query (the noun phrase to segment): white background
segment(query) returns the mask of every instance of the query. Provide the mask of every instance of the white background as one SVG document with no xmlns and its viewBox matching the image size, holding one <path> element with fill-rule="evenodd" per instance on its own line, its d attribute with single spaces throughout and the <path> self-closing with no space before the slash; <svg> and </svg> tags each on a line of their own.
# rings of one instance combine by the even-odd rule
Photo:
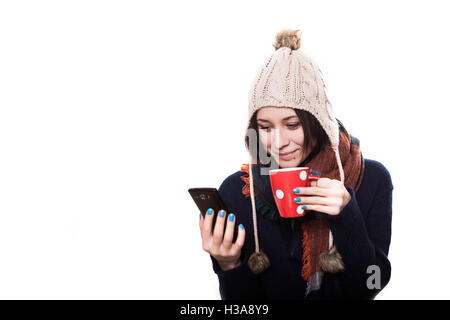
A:
<svg viewBox="0 0 450 320">
<path fill-rule="evenodd" d="M 377 299 L 449 299 L 448 244 L 450 213 L 448 206 L 448 128 L 450 53 L 448 38 L 450 22 L 445 1 L 190 1 L 5 1 L 0 3 L 0 299 L 219 299 L 218 283 L 208 255 L 202 251 L 198 225 L 198 211 L 187 192 L 188 187 L 216 186 L 248 160 L 243 140 L 247 114 L 247 94 L 257 69 L 274 50 L 271 44 L 277 32 L 284 28 L 299 28 L 302 32 L 302 48 L 321 68 L 336 117 L 342 121 L 350 133 L 359 138 L 364 157 L 382 162 L 390 171 L 394 186 L 392 243 L 389 256 L 392 264 L 392 279 Z"/>
</svg>

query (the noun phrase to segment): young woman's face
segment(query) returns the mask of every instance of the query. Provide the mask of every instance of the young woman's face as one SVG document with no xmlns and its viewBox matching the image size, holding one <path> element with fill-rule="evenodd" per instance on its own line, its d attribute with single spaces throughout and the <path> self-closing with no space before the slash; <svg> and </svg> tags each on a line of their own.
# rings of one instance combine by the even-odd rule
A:
<svg viewBox="0 0 450 320">
<path fill-rule="evenodd" d="M 294 109 L 287 107 L 272 107 L 268 106 L 262 108 L 257 111 L 257 125 L 260 140 L 270 155 L 272 146 L 274 155 L 279 157 L 279 166 L 282 168 L 296 167 L 310 154 L 303 149 L 304 139 L 304 132 L 298 117 Z"/>
</svg>

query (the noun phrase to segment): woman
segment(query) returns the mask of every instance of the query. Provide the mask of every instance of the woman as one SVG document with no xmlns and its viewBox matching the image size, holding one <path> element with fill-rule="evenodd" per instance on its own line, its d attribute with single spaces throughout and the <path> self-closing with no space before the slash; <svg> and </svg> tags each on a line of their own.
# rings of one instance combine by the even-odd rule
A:
<svg viewBox="0 0 450 320">
<path fill-rule="evenodd" d="M 388 256 L 391 234 L 392 195 L 393 186 L 389 172 L 382 164 L 374 160 L 364 159 L 360 151 L 358 139 L 348 134 L 342 123 L 334 117 L 320 70 L 314 62 L 300 50 L 300 37 L 297 30 L 282 30 L 277 36 L 274 45 L 276 50 L 259 71 L 252 85 L 249 98 L 249 117 L 246 146 L 250 154 L 250 165 L 243 165 L 241 169 L 224 180 L 220 187 L 219 192 L 231 213 L 209 211 L 199 222 L 204 250 L 210 254 L 215 272 L 219 278 L 221 298 L 226 299 L 337 299 L 348 298 L 371 299 L 389 282 L 391 269 Z M 321 178 L 306 188 L 295 188 L 292 192 L 296 194 L 295 202 L 303 205 L 307 213 L 304 217 L 291 219 L 281 218 L 276 207 L 266 169 L 273 169 L 274 164 L 281 168 L 308 167 Z M 233 231 L 235 223 L 239 223 L 237 239 L 233 242 Z M 213 215 L 218 215 L 216 225 L 212 225 Z"/>
</svg>

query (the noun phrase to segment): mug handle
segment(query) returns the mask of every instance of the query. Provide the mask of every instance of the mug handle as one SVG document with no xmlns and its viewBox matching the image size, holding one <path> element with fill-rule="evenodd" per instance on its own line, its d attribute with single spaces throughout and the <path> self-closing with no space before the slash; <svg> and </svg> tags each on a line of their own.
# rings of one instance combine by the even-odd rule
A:
<svg viewBox="0 0 450 320">
<path fill-rule="evenodd" d="M 323 178 L 318 176 L 309 175 L 308 180 L 311 181 L 316 181 L 320 179 L 321 178 Z"/>
</svg>

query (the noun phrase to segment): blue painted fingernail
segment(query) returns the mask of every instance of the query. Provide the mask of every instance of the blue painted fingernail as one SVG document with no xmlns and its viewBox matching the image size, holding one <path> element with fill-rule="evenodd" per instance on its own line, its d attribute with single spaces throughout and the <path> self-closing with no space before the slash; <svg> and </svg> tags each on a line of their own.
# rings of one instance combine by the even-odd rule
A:
<svg viewBox="0 0 450 320">
<path fill-rule="evenodd" d="M 234 216 L 235 215 L 231 214 L 229 216 L 229 221 L 232 222 L 234 221 Z"/>
<path fill-rule="evenodd" d="M 301 198 L 297 197 L 295 199 L 294 197 L 294 202 L 299 203 L 301 202 Z"/>
<path fill-rule="evenodd" d="M 225 211 L 224 210 L 220 210 L 219 213 L 220 218 L 223 218 L 225 215 Z"/>
<path fill-rule="evenodd" d="M 211 208 L 210 207 L 207 211 L 207 214 L 210 215 L 213 213 L 213 209 Z"/>
<path fill-rule="evenodd" d="M 304 204 L 301 208 L 302 209 L 306 209 L 307 208 Z"/>
<path fill-rule="evenodd" d="M 293 191 L 294 193 L 299 194 L 300 192 L 300 188 L 294 188 Z"/>
<path fill-rule="evenodd" d="M 244 229 L 244 227 L 241 223 L 239 226 L 240 229 Z"/>
<path fill-rule="evenodd" d="M 199 218 L 201 221 L 202 215 L 202 214 L 200 213 Z"/>
</svg>

